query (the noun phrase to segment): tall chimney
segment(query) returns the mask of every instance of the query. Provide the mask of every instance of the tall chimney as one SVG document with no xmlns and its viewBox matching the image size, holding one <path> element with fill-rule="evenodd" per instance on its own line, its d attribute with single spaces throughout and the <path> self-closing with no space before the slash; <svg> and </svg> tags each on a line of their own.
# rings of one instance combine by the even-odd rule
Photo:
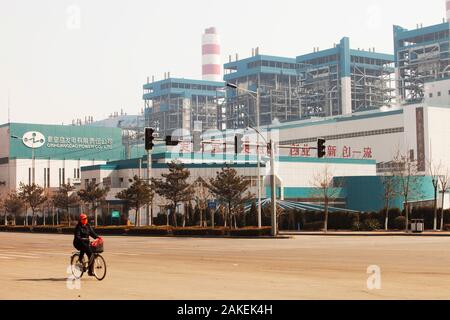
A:
<svg viewBox="0 0 450 320">
<path fill-rule="evenodd" d="M 209 81 L 222 81 L 223 79 L 222 75 L 221 52 L 220 38 L 215 27 L 212 27 L 205 30 L 205 32 L 202 37 L 202 79 Z"/>
<path fill-rule="evenodd" d="M 446 13 L 447 21 L 450 22 L 450 0 L 446 0 Z"/>
</svg>

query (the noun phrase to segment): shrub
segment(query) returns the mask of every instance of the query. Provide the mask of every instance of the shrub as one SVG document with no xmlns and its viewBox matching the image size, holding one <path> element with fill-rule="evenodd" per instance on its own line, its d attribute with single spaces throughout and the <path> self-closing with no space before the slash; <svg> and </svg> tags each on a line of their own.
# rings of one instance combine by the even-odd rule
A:
<svg viewBox="0 0 450 320">
<path fill-rule="evenodd" d="M 126 230 L 126 234 L 129 235 L 135 236 L 139 235 L 148 236 L 165 236 L 169 235 L 170 227 L 169 228 L 165 226 L 166 227 L 137 227 L 129 228 Z"/>
<path fill-rule="evenodd" d="M 271 227 L 256 228 L 254 227 L 250 227 L 246 228 L 236 229 L 231 229 L 229 232 L 230 236 L 241 237 L 253 237 L 270 236 L 271 234 Z"/>
<path fill-rule="evenodd" d="M 406 226 L 406 217 L 402 216 L 398 216 L 400 217 L 395 218 L 394 224 L 396 229 L 399 230 L 404 230 Z"/>
<path fill-rule="evenodd" d="M 58 228 L 54 226 L 35 226 L 37 227 L 33 227 L 32 232 L 35 233 L 50 233 L 55 234 L 53 233 L 58 233 Z"/>
<path fill-rule="evenodd" d="M 324 226 L 324 222 L 320 221 L 318 222 L 313 222 L 305 223 L 303 226 L 303 231 L 319 231 L 323 230 Z"/>
<path fill-rule="evenodd" d="M 66 234 L 74 234 L 75 230 L 75 228 L 73 227 L 62 227 L 61 229 L 61 233 Z"/>
<path fill-rule="evenodd" d="M 355 221 L 352 226 L 352 231 L 363 231 L 364 229 L 364 224 L 359 221 Z"/>
<path fill-rule="evenodd" d="M 227 233 L 226 232 L 227 229 L 223 228 L 208 228 L 193 227 L 189 228 L 174 228 L 172 231 L 173 235 L 178 236 L 223 236 Z"/>
<path fill-rule="evenodd" d="M 379 221 L 376 219 L 369 219 L 364 222 L 364 229 L 368 231 L 376 231 L 381 229 L 381 225 Z"/>
<path fill-rule="evenodd" d="M 111 226 L 107 227 L 99 227 L 95 228 L 95 232 L 100 235 L 122 235 L 126 234 L 127 228 L 128 227 L 122 226 Z"/>
<path fill-rule="evenodd" d="M 8 231 L 15 232 L 31 232 L 32 228 L 31 226 L 12 226 L 8 228 Z"/>
</svg>

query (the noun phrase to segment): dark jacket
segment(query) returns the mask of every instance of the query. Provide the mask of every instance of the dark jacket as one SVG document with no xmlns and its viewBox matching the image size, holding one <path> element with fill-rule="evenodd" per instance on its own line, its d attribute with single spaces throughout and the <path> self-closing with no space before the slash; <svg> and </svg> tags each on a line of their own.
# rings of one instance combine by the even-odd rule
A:
<svg viewBox="0 0 450 320">
<path fill-rule="evenodd" d="M 85 244 L 89 244 L 89 236 L 90 236 L 95 239 L 99 238 L 99 236 L 95 233 L 93 229 L 89 224 L 83 225 L 80 223 L 78 223 L 75 229 L 74 238 L 74 245 L 76 246 L 83 243 Z"/>
</svg>

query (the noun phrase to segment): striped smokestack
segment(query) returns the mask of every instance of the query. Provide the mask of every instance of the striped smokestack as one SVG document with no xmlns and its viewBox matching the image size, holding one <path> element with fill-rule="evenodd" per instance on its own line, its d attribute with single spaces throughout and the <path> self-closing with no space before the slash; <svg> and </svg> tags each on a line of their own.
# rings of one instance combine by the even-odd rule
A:
<svg viewBox="0 0 450 320">
<path fill-rule="evenodd" d="M 216 28 L 212 27 L 205 30 L 205 32 L 202 37 L 202 79 L 209 81 L 222 81 L 221 49 L 220 44 L 220 39 L 217 33 Z"/>
<path fill-rule="evenodd" d="M 446 0 L 446 13 L 447 21 L 450 22 L 450 0 Z"/>
</svg>

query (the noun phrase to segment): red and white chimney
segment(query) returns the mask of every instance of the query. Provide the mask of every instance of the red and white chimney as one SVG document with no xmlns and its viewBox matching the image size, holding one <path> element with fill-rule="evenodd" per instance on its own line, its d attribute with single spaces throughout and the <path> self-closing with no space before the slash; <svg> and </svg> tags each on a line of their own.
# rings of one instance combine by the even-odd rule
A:
<svg viewBox="0 0 450 320">
<path fill-rule="evenodd" d="M 446 0 L 446 13 L 447 21 L 450 22 L 450 0 Z"/>
<path fill-rule="evenodd" d="M 216 28 L 212 27 L 205 30 L 205 32 L 202 37 L 202 79 L 208 81 L 223 81 L 222 75 L 221 52 L 220 39 L 217 33 Z"/>
</svg>

